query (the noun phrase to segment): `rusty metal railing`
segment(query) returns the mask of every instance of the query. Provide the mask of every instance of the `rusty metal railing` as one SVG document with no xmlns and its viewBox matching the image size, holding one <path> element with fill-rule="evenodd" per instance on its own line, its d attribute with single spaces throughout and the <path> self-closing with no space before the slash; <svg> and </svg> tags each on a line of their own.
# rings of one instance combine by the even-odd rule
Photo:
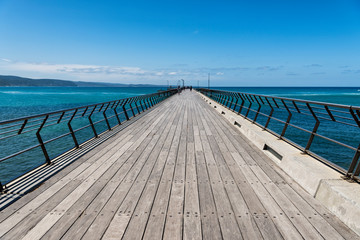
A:
<svg viewBox="0 0 360 240">
<path fill-rule="evenodd" d="M 267 131 L 298 148 L 304 153 L 312 156 L 340 172 L 344 174 L 344 178 L 359 181 L 360 167 L 360 107 L 304 100 L 262 95 L 200 88 L 198 91 L 238 114 Z"/>
<path fill-rule="evenodd" d="M 176 93 L 176 89 L 155 93 L 95 104 L 52 112 L 10 120 L 0 122 L 0 191 L 6 190 L 6 184 L 20 176 L 43 164 L 39 159 L 43 158 L 47 164 L 51 164 L 53 159 L 62 154 L 74 148 L 79 148 L 81 144 L 93 138 L 98 138 L 100 134 L 109 131 L 148 109 Z"/>
</svg>

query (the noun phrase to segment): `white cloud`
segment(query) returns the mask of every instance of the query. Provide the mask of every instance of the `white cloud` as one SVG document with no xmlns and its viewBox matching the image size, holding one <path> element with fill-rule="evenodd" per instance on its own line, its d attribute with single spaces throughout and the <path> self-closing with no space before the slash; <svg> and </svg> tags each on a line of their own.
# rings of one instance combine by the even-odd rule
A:
<svg viewBox="0 0 360 240">
<path fill-rule="evenodd" d="M 217 72 L 216 75 L 224 75 L 224 73 L 222 72 Z"/>
<path fill-rule="evenodd" d="M 17 61 L 1 58 L 0 59 L 0 73 L 6 75 L 14 75 L 33 78 L 52 78 L 77 81 L 113 82 L 120 83 L 144 83 L 163 84 L 168 80 L 175 80 L 179 78 L 190 79 L 197 79 L 206 77 L 208 72 L 197 68 L 183 68 L 173 67 L 157 69 L 145 69 L 135 66 L 115 66 L 97 65 L 75 64 L 61 64 L 33 62 Z M 216 71 L 221 73 L 224 71 Z"/>
<path fill-rule="evenodd" d="M 1 61 L 10 62 L 11 62 L 11 60 L 3 58 L 0 58 Z"/>
<path fill-rule="evenodd" d="M 117 66 L 88 65 L 78 64 L 61 64 L 41 63 L 25 62 L 13 61 L 6 59 L 1 58 L 0 64 L 0 68 L 8 71 L 15 72 L 31 72 L 40 74 L 66 74 L 71 76 L 82 75 L 88 75 L 92 74 L 97 75 L 120 75 L 118 76 L 127 75 L 141 75 L 152 74 L 152 71 L 148 71 L 144 70 L 139 67 Z"/>
</svg>

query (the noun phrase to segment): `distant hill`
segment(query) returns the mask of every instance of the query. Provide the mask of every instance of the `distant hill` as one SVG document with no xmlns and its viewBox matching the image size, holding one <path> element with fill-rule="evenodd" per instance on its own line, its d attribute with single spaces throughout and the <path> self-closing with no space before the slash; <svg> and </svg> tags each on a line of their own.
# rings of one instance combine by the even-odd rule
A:
<svg viewBox="0 0 360 240">
<path fill-rule="evenodd" d="M 17 87 L 156 87 L 160 85 L 142 84 L 124 84 L 110 83 L 92 82 L 70 81 L 66 80 L 50 79 L 34 79 L 15 76 L 8 76 L 0 75 L 0 87 L 12 87 L 10 86 Z"/>
<path fill-rule="evenodd" d="M 78 86 L 74 83 L 75 82 L 62 80 L 48 79 L 36 79 L 25 78 L 14 76 L 1 76 L 0 74 L 0 86 L 63 86 L 74 87 Z"/>
</svg>

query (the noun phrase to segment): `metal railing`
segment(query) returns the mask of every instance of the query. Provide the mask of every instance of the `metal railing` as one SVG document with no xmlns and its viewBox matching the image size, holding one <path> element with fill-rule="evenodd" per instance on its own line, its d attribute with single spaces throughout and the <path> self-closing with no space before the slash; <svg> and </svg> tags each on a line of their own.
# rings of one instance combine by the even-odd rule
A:
<svg viewBox="0 0 360 240">
<path fill-rule="evenodd" d="M 98 138 L 100 134 L 110 131 L 124 122 L 143 112 L 174 94 L 178 91 L 174 89 L 171 90 L 117 100 L 68 109 L 10 120 L 0 122 L 0 171 L 3 176 L 0 176 L 0 191 L 4 190 L 9 182 L 44 164 L 39 158 L 45 158 L 45 163 L 51 164 L 53 159 L 62 154 L 74 148 L 79 148 L 81 144 L 94 138 Z M 47 147 L 52 144 L 54 146 Z"/>
<path fill-rule="evenodd" d="M 344 174 L 344 178 L 359 181 L 360 167 L 360 107 L 335 104 L 320 102 L 287 98 L 246 93 L 199 88 L 198 91 L 212 99 L 248 120 L 281 139 L 300 149 L 304 153 L 312 156 L 340 172 Z"/>
</svg>

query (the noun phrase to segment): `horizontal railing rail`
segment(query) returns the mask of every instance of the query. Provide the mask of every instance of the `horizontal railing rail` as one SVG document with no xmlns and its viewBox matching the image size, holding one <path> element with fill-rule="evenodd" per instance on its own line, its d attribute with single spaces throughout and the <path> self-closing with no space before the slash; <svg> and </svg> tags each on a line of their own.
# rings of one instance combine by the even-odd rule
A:
<svg viewBox="0 0 360 240">
<path fill-rule="evenodd" d="M 176 89 L 165 91 L 111 101 L 51 112 L 4 121 L 0 121 L 0 190 L 5 192 L 7 183 L 23 175 L 39 166 L 45 163 L 38 160 L 42 156 L 47 164 L 51 164 L 53 159 L 67 151 L 75 148 L 79 148 L 81 144 L 93 138 L 98 138 L 99 135 L 111 130 L 141 113 L 176 93 Z M 48 147 L 51 143 L 54 146 Z"/>
<path fill-rule="evenodd" d="M 344 174 L 344 178 L 359 181 L 360 167 L 360 107 L 297 99 L 279 97 L 239 92 L 235 92 L 211 89 L 200 88 L 198 91 L 241 116 L 281 139 L 300 149 L 304 153 L 312 156 L 340 172 Z"/>
</svg>

